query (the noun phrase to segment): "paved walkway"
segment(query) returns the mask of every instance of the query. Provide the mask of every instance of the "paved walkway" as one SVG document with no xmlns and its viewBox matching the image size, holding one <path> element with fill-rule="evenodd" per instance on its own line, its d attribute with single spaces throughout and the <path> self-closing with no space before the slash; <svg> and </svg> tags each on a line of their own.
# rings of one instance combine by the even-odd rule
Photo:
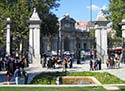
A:
<svg viewBox="0 0 125 91">
<path fill-rule="evenodd" d="M 29 68 L 26 68 L 26 70 L 28 73 L 29 74 L 28 83 L 30 83 L 30 82 L 33 78 L 34 76 L 42 72 L 51 72 L 60 71 L 60 72 L 64 69 L 60 67 L 55 68 L 57 69 L 52 69 L 42 68 L 40 64 L 38 65 L 37 63 L 33 63 L 32 65 L 31 63 Z M 106 68 L 106 64 L 102 64 L 102 70 L 98 70 L 97 72 L 109 72 L 109 73 L 114 75 L 121 79 L 121 80 L 125 80 L 125 64 L 121 64 L 121 67 L 118 69 L 108 69 Z M 88 71 L 89 71 L 89 63 L 87 62 L 84 63 L 84 62 L 80 64 L 78 64 L 74 63 L 73 66 L 73 68 L 69 69 L 67 69 L 67 71 L 72 72 Z M 7 84 L 6 81 L 6 74 L 5 76 L 6 72 L 2 72 L 4 71 L 0 72 L 0 85 L 4 85 Z M 11 84 L 15 84 L 14 81 L 14 77 L 13 79 L 12 77 Z M 20 78 L 21 82 L 20 84 L 23 84 L 24 80 L 22 77 L 21 80 Z"/>
</svg>

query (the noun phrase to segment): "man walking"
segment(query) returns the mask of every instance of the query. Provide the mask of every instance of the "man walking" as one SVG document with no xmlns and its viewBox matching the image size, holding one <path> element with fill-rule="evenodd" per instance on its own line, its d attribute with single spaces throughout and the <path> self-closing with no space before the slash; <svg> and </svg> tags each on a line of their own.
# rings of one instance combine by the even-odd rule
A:
<svg viewBox="0 0 125 91">
<path fill-rule="evenodd" d="M 15 82 L 17 86 L 19 83 L 19 78 L 21 75 L 20 71 L 18 66 L 17 65 L 15 72 L 14 71 Z"/>
</svg>

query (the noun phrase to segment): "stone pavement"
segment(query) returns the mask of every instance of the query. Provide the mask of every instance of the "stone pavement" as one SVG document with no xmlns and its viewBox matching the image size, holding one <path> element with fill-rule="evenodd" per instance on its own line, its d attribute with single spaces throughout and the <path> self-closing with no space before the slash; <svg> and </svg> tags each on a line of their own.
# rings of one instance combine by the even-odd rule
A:
<svg viewBox="0 0 125 91">
<path fill-rule="evenodd" d="M 30 64 L 30 67 L 25 69 L 29 75 L 28 82 L 29 83 L 30 83 L 34 76 L 42 72 L 50 72 L 61 71 L 59 72 L 63 71 L 63 68 L 61 66 L 57 66 L 56 69 L 52 69 L 42 68 L 40 64 L 38 64 L 35 62 L 32 64 Z M 102 64 L 102 70 L 97 70 L 96 72 L 109 72 L 109 73 L 114 75 L 123 80 L 125 80 L 125 64 L 121 64 L 121 67 L 118 69 L 108 69 L 106 68 L 106 64 Z M 78 64 L 74 63 L 73 66 L 73 68 L 67 69 L 67 71 L 72 72 L 88 71 L 89 71 L 89 62 L 87 61 L 85 62 L 80 63 L 82 64 Z M 2 72 L 4 71 L 0 72 L 0 85 L 6 85 L 7 84 L 6 81 L 6 74 L 5 76 L 6 72 Z M 20 80 L 21 83 L 19 84 L 23 84 L 24 83 L 24 79 L 22 77 Z M 11 83 L 11 84 L 15 84 L 14 79 L 15 78 L 12 78 Z M 94 72 L 96 71 L 92 71 Z"/>
</svg>

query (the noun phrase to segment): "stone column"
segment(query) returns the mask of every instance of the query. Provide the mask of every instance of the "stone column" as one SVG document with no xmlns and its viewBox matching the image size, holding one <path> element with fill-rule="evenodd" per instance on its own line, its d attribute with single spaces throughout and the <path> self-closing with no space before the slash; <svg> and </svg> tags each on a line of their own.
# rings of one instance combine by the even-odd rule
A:
<svg viewBox="0 0 125 91">
<path fill-rule="evenodd" d="M 33 31 L 34 35 L 34 40 L 33 38 L 34 42 L 34 54 L 35 60 L 40 62 L 40 26 L 39 25 L 35 27 Z"/>
<path fill-rule="evenodd" d="M 106 62 L 106 61 L 108 57 L 107 50 L 108 46 L 107 41 L 107 33 L 106 26 L 101 26 L 97 25 L 96 28 L 95 36 L 96 40 L 96 45 L 97 57 L 101 57 L 102 55 L 102 60 L 105 60 L 102 62 Z"/>
<path fill-rule="evenodd" d="M 125 64 L 125 19 L 123 19 L 122 22 L 122 37 L 123 41 L 122 41 L 123 43 L 122 48 L 123 46 L 122 56 L 122 60 Z"/>
<path fill-rule="evenodd" d="M 33 34 L 33 30 L 31 26 L 29 26 L 29 61 L 32 62 L 33 60 L 33 47 L 34 49 L 33 44 L 33 36 L 34 38 Z"/>
<path fill-rule="evenodd" d="M 10 27 L 11 21 L 9 17 L 7 19 L 7 23 L 6 30 L 7 28 L 6 35 L 6 54 L 7 56 L 10 55 Z"/>
<path fill-rule="evenodd" d="M 96 52 L 98 57 L 102 58 L 103 62 L 105 63 L 108 57 L 107 52 L 107 45 L 108 47 L 107 42 L 107 23 L 108 25 L 109 21 L 108 22 L 104 15 L 102 9 L 98 14 L 95 22 L 96 24 L 96 34 L 95 32 L 96 40 Z"/>
<path fill-rule="evenodd" d="M 100 48 L 102 43 L 101 42 L 101 30 L 97 24 L 95 33 L 95 37 L 96 41 L 95 39 L 96 45 L 96 50 L 100 53 L 101 53 L 101 49 Z M 99 48 L 99 46 L 100 46 L 100 47 Z"/>
<path fill-rule="evenodd" d="M 107 59 L 108 54 L 107 53 L 108 46 L 107 39 L 108 41 L 107 36 L 107 28 L 104 27 L 101 31 L 101 35 L 102 39 L 101 38 L 102 47 L 104 50 L 104 54 L 102 50 L 102 54 L 103 56 L 103 53 L 105 58 L 103 59 Z"/>
<path fill-rule="evenodd" d="M 32 15 L 30 19 L 29 20 L 29 25 L 30 23 L 29 28 L 30 28 L 29 33 L 29 60 L 30 60 L 34 63 L 38 62 L 39 64 L 40 62 L 40 25 L 41 21 L 38 15 L 38 12 L 37 14 L 35 7 Z"/>
<path fill-rule="evenodd" d="M 97 25 L 96 28 L 95 36 L 96 40 L 96 45 L 97 57 L 101 57 L 102 55 L 102 60 L 105 60 L 102 62 L 106 62 L 106 61 L 108 57 L 107 50 L 108 46 L 107 41 L 107 33 L 106 26 L 101 26 Z"/>
</svg>

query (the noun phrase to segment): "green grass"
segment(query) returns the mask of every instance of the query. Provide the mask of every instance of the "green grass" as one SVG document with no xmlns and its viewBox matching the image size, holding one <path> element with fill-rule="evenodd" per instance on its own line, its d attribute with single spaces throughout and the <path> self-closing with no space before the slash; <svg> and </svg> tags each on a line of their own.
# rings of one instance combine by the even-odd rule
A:
<svg viewBox="0 0 125 91">
<path fill-rule="evenodd" d="M 87 76 L 93 76 L 103 84 L 120 84 L 125 83 L 125 81 L 123 81 L 118 78 L 117 77 L 106 72 L 101 73 L 103 72 L 80 72 L 78 73 L 69 73 L 69 76 L 74 76 L 72 75 L 77 76 L 84 76 L 82 75 Z"/>
<path fill-rule="evenodd" d="M 0 87 L 0 91 L 108 91 L 110 90 L 106 90 L 102 87 L 62 87 L 64 88 L 60 87 L 56 88 L 57 87 L 53 88 L 55 87 Z M 119 91 L 123 91 L 125 90 L 121 90 Z"/>
<path fill-rule="evenodd" d="M 120 88 L 120 91 L 125 91 L 125 86 L 123 87 L 123 86 L 118 88 Z"/>
<path fill-rule="evenodd" d="M 36 76 L 31 83 L 32 84 L 57 84 L 55 82 L 57 77 L 60 76 L 92 76 L 96 78 L 98 80 L 103 84 L 124 84 L 125 82 L 125 81 L 123 81 L 113 75 L 110 74 L 106 72 L 71 72 L 73 73 L 65 72 L 67 73 L 63 72 L 47 72 L 49 73 L 45 72 L 47 73 L 42 73 Z"/>
</svg>

